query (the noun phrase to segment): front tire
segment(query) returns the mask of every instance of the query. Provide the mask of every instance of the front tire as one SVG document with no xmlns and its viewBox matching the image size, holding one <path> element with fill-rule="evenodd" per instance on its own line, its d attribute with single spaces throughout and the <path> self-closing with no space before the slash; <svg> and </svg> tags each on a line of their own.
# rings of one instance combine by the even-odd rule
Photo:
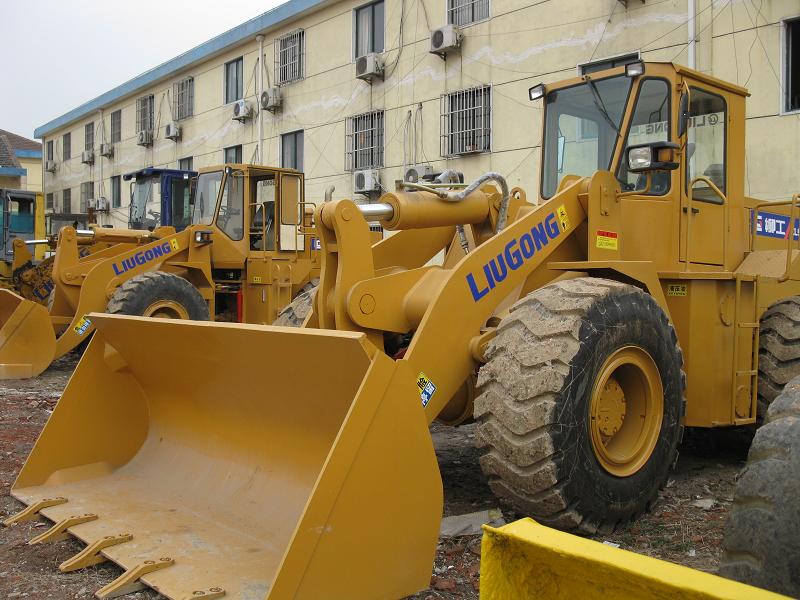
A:
<svg viewBox="0 0 800 600">
<path fill-rule="evenodd" d="M 176 275 L 159 271 L 154 271 L 135 276 L 117 288 L 107 306 L 107 313 L 162 318 L 207 321 L 210 319 L 208 306 L 196 288 L 186 280 Z"/>
<path fill-rule="evenodd" d="M 760 322 L 759 341 L 758 420 L 763 420 L 770 404 L 781 392 L 786 384 L 793 378 L 800 375 L 800 297 L 793 296 L 772 305 L 763 315 Z"/>
<path fill-rule="evenodd" d="M 479 423 L 476 443 L 486 451 L 479 461 L 495 494 L 518 511 L 560 529 L 593 533 L 599 528 L 607 531 L 639 515 L 651 505 L 677 457 L 677 446 L 681 438 L 685 380 L 681 350 L 667 317 L 652 297 L 635 287 L 610 280 L 584 277 L 551 284 L 535 291 L 516 303 L 500 326 L 487 352 L 488 362 L 480 369 L 475 411 Z"/>
</svg>

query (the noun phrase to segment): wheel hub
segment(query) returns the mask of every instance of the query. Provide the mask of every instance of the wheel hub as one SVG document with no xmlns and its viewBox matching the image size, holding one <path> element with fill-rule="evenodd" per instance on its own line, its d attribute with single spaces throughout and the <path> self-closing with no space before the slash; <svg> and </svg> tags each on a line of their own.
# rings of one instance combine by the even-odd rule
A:
<svg viewBox="0 0 800 600">
<path fill-rule="evenodd" d="M 145 309 L 142 316 L 153 318 L 170 319 L 178 319 L 189 320 L 189 315 L 187 309 L 179 303 L 169 300 L 160 300 L 153 303 Z"/>
<path fill-rule="evenodd" d="M 623 390 L 613 377 L 610 377 L 606 383 L 600 395 L 597 419 L 599 429 L 603 436 L 610 437 L 617 433 L 621 428 L 624 421 L 626 410 L 626 402 Z"/>
</svg>

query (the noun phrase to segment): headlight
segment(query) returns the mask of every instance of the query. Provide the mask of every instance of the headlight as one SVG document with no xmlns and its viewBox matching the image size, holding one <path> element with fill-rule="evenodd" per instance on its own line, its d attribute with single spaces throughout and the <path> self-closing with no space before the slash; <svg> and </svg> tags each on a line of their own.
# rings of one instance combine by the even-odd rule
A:
<svg viewBox="0 0 800 600">
<path fill-rule="evenodd" d="M 652 162 L 652 149 L 649 147 L 642 147 L 638 148 L 631 148 L 628 153 L 628 164 L 629 170 L 634 172 L 649 168 Z"/>
<path fill-rule="evenodd" d="M 625 71 L 627 77 L 636 77 L 642 75 L 644 72 L 644 66 L 643 62 L 639 61 L 633 63 L 627 64 Z"/>
<path fill-rule="evenodd" d="M 529 89 L 529 100 L 534 101 L 540 99 L 545 96 L 546 90 L 544 84 L 539 84 L 534 86 Z"/>
</svg>

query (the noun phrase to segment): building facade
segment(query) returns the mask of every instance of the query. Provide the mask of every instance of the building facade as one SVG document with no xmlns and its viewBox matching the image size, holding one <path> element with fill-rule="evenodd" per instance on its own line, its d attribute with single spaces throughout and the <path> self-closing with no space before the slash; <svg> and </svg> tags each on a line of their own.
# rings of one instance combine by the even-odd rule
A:
<svg viewBox="0 0 800 600">
<path fill-rule="evenodd" d="M 52 210 L 83 213 L 89 200 L 104 197 L 111 211 L 100 216 L 101 224 L 125 224 L 130 193 L 121 175 L 147 166 L 196 169 L 225 162 L 251 162 L 298 168 L 306 173 L 306 199 L 321 200 L 328 185 L 336 186 L 335 197 L 353 197 L 357 190 L 387 190 L 413 166 L 418 171 L 452 169 L 463 171 L 468 180 L 490 170 L 505 174 L 510 185 L 524 187 L 530 199 L 538 196 L 542 105 L 528 101 L 527 88 L 629 60 L 673 61 L 748 87 L 746 192 L 761 199 L 787 198 L 800 190 L 796 169 L 800 143 L 800 4 L 795 0 L 585 0 L 361 0 L 292 0 L 163 64 L 38 128 L 35 135 L 43 141 L 44 190 Z M 368 82 L 355 76 L 377 68 L 383 72 Z M 430 33 L 450 23 L 459 28 L 441 30 L 435 40 Z M 431 54 L 431 43 L 453 51 Z"/>
<path fill-rule="evenodd" d="M 0 188 L 18 189 L 37 192 L 42 192 L 42 152 L 40 143 L 15 134 L 11 132 L 0 129 Z"/>
</svg>

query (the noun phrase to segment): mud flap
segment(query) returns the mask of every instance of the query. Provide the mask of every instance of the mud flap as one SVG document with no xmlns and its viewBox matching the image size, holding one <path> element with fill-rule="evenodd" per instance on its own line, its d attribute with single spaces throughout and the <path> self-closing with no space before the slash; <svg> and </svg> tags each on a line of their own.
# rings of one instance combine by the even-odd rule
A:
<svg viewBox="0 0 800 600">
<path fill-rule="evenodd" d="M 481 600 L 571 600 L 577 598 L 585 600 L 601 600 L 634 598 L 644 600 L 670 600 L 676 598 L 700 600 L 787 600 L 786 597 L 686 567 L 616 548 L 544 526 L 527 517 L 498 529 L 485 525 L 481 549 L 480 584 Z"/>
<path fill-rule="evenodd" d="M 125 587 L 137 578 L 169 598 L 182 599 L 202 590 L 223 589 L 227 597 L 249 600 L 301 598 L 389 598 L 405 596 L 428 586 L 442 511 L 442 487 L 432 443 L 413 375 L 370 344 L 364 334 L 248 325 L 180 322 L 91 314 L 97 331 L 11 491 L 28 506 L 49 498 L 66 498 L 66 502 L 43 507 L 40 513 L 59 524 L 74 515 L 98 515 L 66 530 L 92 547 L 76 564 L 96 564 L 98 554 L 126 568 Z"/>
<path fill-rule="evenodd" d="M 37 376 L 47 368 L 54 358 L 55 354 L 56 340 L 47 309 L 36 302 L 25 299 L 9 290 L 0 289 L 0 379 L 23 379 Z"/>
</svg>

